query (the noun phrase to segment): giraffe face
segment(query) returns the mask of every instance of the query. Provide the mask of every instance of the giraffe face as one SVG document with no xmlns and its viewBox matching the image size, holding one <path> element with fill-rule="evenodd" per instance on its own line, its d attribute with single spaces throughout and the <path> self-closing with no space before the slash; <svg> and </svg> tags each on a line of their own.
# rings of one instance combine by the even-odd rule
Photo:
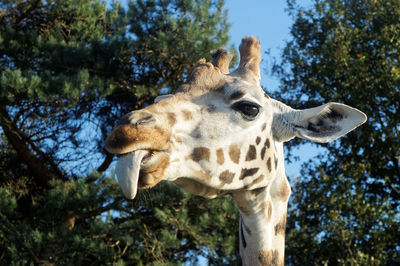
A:
<svg viewBox="0 0 400 266">
<path fill-rule="evenodd" d="M 120 122 L 107 139 L 107 150 L 120 155 L 117 167 L 117 176 L 125 176 L 121 186 L 128 198 L 133 198 L 136 193 L 136 188 L 142 189 L 152 187 L 162 180 L 176 181 L 176 183 L 191 192 L 208 197 L 214 197 L 228 190 L 236 190 L 244 187 L 249 188 L 262 185 L 271 176 L 276 172 L 277 157 L 271 133 L 272 115 L 268 96 L 264 94 L 261 87 L 238 77 L 222 76 L 224 80 L 219 82 L 217 87 L 207 90 L 190 89 L 179 93 L 141 110 L 129 113 L 122 118 Z"/>
<path fill-rule="evenodd" d="M 110 152 L 119 155 L 116 171 L 122 190 L 127 198 L 135 198 L 137 188 L 149 188 L 164 180 L 174 181 L 183 188 L 195 194 L 211 198 L 229 191 L 246 190 L 255 190 L 261 187 L 266 187 L 278 175 L 284 175 L 283 154 L 282 142 L 297 136 L 315 141 L 326 142 L 341 136 L 365 121 L 365 115 L 356 109 L 340 104 L 334 103 L 302 111 L 292 109 L 283 104 L 272 99 L 264 93 L 260 86 L 259 64 L 260 60 L 260 43 L 253 37 L 243 39 L 239 48 L 240 54 L 239 67 L 232 73 L 228 74 L 229 57 L 227 52 L 221 50 L 214 54 L 214 63 L 207 63 L 204 59 L 200 60 L 184 85 L 180 89 L 178 93 L 145 108 L 125 115 L 106 139 L 106 149 Z"/>
</svg>

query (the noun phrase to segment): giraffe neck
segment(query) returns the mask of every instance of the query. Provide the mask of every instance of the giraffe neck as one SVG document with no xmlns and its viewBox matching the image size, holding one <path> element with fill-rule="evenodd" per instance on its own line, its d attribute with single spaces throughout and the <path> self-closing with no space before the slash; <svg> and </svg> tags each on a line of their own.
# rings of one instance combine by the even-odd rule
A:
<svg viewBox="0 0 400 266">
<path fill-rule="evenodd" d="M 244 191 L 243 190 L 232 193 L 233 198 L 238 206 L 241 215 L 239 225 L 240 253 L 243 265 L 284 265 L 285 231 L 287 209 L 287 203 L 290 193 L 290 189 L 285 175 L 273 181 L 273 183 L 265 187 L 252 190 Z"/>
</svg>

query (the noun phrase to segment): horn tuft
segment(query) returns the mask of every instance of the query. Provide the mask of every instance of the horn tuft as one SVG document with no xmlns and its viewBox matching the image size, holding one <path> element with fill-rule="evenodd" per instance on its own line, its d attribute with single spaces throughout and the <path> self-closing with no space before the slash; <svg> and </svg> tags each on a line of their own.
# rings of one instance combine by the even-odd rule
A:
<svg viewBox="0 0 400 266">
<path fill-rule="evenodd" d="M 259 65 L 261 61 L 260 44 L 259 40 L 252 36 L 248 37 L 244 37 L 241 42 L 239 49 L 240 55 L 240 61 L 238 69 L 236 71 L 239 75 L 248 80 L 254 81 L 259 84 L 260 80 L 260 72 Z"/>
<path fill-rule="evenodd" d="M 231 60 L 233 56 L 231 52 L 225 49 L 221 48 L 211 53 L 214 62 L 212 62 L 214 66 L 219 68 L 223 74 L 228 74 L 229 72 L 229 65 Z"/>
</svg>

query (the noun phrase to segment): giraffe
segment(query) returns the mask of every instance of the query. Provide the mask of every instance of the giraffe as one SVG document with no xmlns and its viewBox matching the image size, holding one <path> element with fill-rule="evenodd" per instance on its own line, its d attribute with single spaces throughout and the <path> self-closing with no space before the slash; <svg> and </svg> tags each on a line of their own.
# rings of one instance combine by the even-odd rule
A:
<svg viewBox="0 0 400 266">
<path fill-rule="evenodd" d="M 123 194 L 129 199 L 133 199 L 138 189 L 146 189 L 154 186 L 162 180 L 173 181 L 188 192 L 208 198 L 214 198 L 227 193 L 231 195 L 240 212 L 239 230 L 240 254 L 243 265 L 284 265 L 285 232 L 287 205 L 291 190 L 284 168 L 283 143 L 293 138 L 298 137 L 317 142 L 327 142 L 337 139 L 365 122 L 367 118 L 365 114 L 355 108 L 339 103 L 330 103 L 304 110 L 296 110 L 268 96 L 260 87 L 260 42 L 254 37 L 243 37 L 239 48 L 240 60 L 238 68 L 229 74 L 230 52 L 221 48 L 214 53 L 212 63 L 200 59 L 187 80 L 174 95 L 161 96 L 152 104 L 140 110 L 131 112 L 122 117 L 105 141 L 106 149 L 111 153 L 119 155 L 116 172 Z"/>
</svg>

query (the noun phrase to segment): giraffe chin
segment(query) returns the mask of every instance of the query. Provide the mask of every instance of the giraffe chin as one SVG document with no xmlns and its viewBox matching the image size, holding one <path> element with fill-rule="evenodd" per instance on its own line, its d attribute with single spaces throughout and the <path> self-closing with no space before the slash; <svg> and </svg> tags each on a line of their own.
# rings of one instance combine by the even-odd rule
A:
<svg viewBox="0 0 400 266">
<path fill-rule="evenodd" d="M 117 162 L 116 173 L 122 192 L 127 199 L 134 199 L 137 193 L 137 189 L 145 189 L 153 187 L 161 181 L 165 170 L 169 163 L 168 156 L 163 152 L 158 152 L 143 150 L 137 150 L 121 156 Z"/>
</svg>

